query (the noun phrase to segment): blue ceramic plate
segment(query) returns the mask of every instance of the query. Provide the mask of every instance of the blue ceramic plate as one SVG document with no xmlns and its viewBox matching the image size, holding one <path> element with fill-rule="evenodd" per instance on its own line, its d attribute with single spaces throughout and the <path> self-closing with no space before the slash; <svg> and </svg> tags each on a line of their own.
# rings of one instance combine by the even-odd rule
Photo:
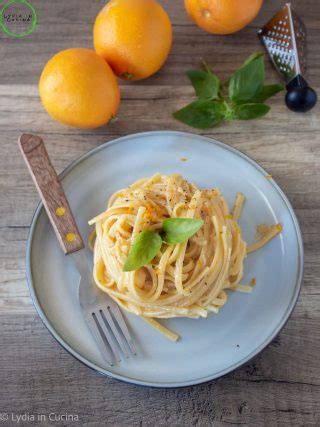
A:
<svg viewBox="0 0 320 427">
<path fill-rule="evenodd" d="M 289 201 L 275 182 L 266 178 L 267 172 L 245 155 L 231 147 L 209 138 L 181 132 L 163 131 L 130 135 L 107 143 L 91 151 L 69 166 L 60 177 L 83 236 L 86 240 L 90 231 L 87 221 L 105 208 L 108 199 L 113 192 L 128 185 L 139 178 L 159 172 L 163 174 L 179 173 L 202 188 L 219 186 L 231 205 L 238 190 L 243 192 L 247 198 L 240 223 L 246 242 L 253 242 L 256 226 L 261 223 L 273 223 L 280 222 L 283 226 L 283 232 L 263 248 L 247 257 L 243 282 L 248 282 L 253 276 L 258 280 L 252 294 L 231 293 L 228 302 L 218 315 L 210 314 L 207 319 L 196 320 L 179 318 L 165 321 L 166 325 L 181 334 L 181 339 L 173 344 L 134 315 L 126 314 L 126 318 L 134 336 L 139 350 L 139 355 L 112 368 L 105 364 L 99 353 L 82 317 L 77 298 L 78 275 L 69 259 L 63 255 L 42 205 L 38 206 L 33 219 L 27 247 L 27 272 L 30 292 L 39 315 L 49 330 L 65 349 L 88 366 L 103 374 L 136 384 L 160 387 L 178 387 L 202 383 L 219 377 L 237 368 L 256 355 L 271 342 L 285 324 L 297 301 L 302 279 L 303 263 L 303 249 L 299 225 Z"/>
</svg>

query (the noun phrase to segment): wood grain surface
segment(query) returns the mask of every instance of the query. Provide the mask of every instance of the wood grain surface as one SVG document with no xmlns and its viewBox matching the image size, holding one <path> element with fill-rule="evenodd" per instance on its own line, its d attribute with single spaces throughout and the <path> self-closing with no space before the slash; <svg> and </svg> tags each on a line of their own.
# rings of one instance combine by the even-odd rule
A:
<svg viewBox="0 0 320 427">
<path fill-rule="evenodd" d="M 25 276 L 25 247 L 31 218 L 39 198 L 20 153 L 16 141 L 21 132 L 37 134 L 44 138 L 50 156 L 58 173 L 84 152 L 118 136 L 141 131 L 170 129 L 191 130 L 173 119 L 170 113 L 195 98 L 184 73 L 188 69 L 197 67 L 204 58 L 220 76 L 226 78 L 252 52 L 261 49 L 256 32 L 284 3 L 279 0 L 265 0 L 263 8 L 256 20 L 241 32 L 227 37 L 212 36 L 198 29 L 187 17 L 181 0 L 162 0 L 174 25 L 174 43 L 167 62 L 160 72 L 145 81 L 129 84 L 121 83 L 122 102 L 117 121 L 95 131 L 83 131 L 65 127 L 51 120 L 40 104 L 37 86 L 42 67 L 51 55 L 64 48 L 81 46 L 92 47 L 92 23 L 104 0 L 71 0 L 67 1 L 33 0 L 39 20 L 35 33 L 23 39 L 14 39 L 0 33 L 0 187 L 0 381 L 0 414 L 44 414 L 47 418 L 41 424 L 74 425 L 78 422 L 49 421 L 49 414 L 76 414 L 79 418 L 78 424 L 85 426 L 115 425 L 214 426 L 236 425 L 273 426 L 320 425 L 320 206 L 320 136 L 319 105 L 310 113 L 303 115 L 291 113 L 285 107 L 282 93 L 271 100 L 272 110 L 265 118 L 249 122 L 234 122 L 200 133 L 214 137 L 243 151 L 269 171 L 288 196 L 300 221 L 304 239 L 305 257 L 304 283 L 298 303 L 289 321 L 278 337 L 257 357 L 247 365 L 216 381 L 198 386 L 173 390 L 163 390 L 136 387 L 97 375 L 74 359 L 55 342 L 38 318 L 28 293 Z M 316 0 L 294 0 L 293 4 L 308 28 L 307 80 L 320 94 L 320 2 Z M 280 81 L 269 63 L 266 78 L 271 82 Z M 0 424 L 17 425 L 16 420 L 3 421 L 0 415 Z M 20 425 L 33 425 L 34 421 L 26 421 Z"/>
</svg>

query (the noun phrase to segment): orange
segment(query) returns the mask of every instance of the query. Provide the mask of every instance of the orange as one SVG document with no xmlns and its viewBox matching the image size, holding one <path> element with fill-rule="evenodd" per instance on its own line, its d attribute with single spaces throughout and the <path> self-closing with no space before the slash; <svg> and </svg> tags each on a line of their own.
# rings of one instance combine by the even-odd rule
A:
<svg viewBox="0 0 320 427">
<path fill-rule="evenodd" d="M 263 2 L 263 0 L 184 0 L 186 9 L 188 13 L 198 26 L 211 33 L 218 34 L 230 34 L 239 31 L 251 22 L 256 17 L 259 12 Z"/>
<path fill-rule="evenodd" d="M 48 113 L 55 119 L 65 124 L 76 127 L 83 128 L 96 128 L 106 123 L 116 114 L 119 104 L 120 99 L 119 88 L 115 76 L 108 64 L 98 55 L 92 50 L 81 48 L 73 48 L 59 52 L 50 59 L 45 66 L 42 72 L 39 83 L 39 90 L 42 103 Z"/>
<path fill-rule="evenodd" d="M 96 52 L 104 58 L 109 64 L 117 75 L 123 78 L 133 80 L 143 79 L 153 74 L 159 70 L 164 63 L 170 50 L 172 42 L 172 31 L 170 19 L 162 7 L 154 0 L 111 0 L 107 4 L 100 12 L 97 17 L 94 26 L 94 45 Z"/>
</svg>

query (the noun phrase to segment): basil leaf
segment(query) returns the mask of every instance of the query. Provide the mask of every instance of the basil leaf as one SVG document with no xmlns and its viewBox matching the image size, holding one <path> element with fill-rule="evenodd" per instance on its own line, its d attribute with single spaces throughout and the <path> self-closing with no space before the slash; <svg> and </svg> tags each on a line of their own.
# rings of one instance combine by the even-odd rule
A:
<svg viewBox="0 0 320 427">
<path fill-rule="evenodd" d="M 195 128 L 204 129 L 210 128 L 218 124 L 222 120 L 224 108 L 222 103 L 208 100 L 199 100 L 189 104 L 185 107 L 173 113 L 173 117 L 186 124 Z"/>
<path fill-rule="evenodd" d="M 276 84 L 272 85 L 267 85 L 263 86 L 259 93 L 253 98 L 252 97 L 251 102 L 258 103 L 262 103 L 269 98 L 273 96 L 284 89 L 284 86 L 280 84 Z"/>
<path fill-rule="evenodd" d="M 131 248 L 127 258 L 123 267 L 123 271 L 126 272 L 137 270 L 139 268 L 146 265 L 156 256 L 160 249 L 162 245 L 162 240 L 159 234 L 152 231 L 145 230 L 140 233 L 137 237 Z"/>
<path fill-rule="evenodd" d="M 264 61 L 263 56 L 259 55 L 237 70 L 231 77 L 229 82 L 229 86 L 228 90 L 230 99 L 236 103 L 247 102 L 254 98 L 261 90 L 263 86 L 265 76 Z M 251 58 L 249 57 L 247 61 Z"/>
<path fill-rule="evenodd" d="M 190 237 L 194 235 L 201 227 L 203 225 L 204 221 L 200 219 L 184 218 L 170 218 L 163 221 L 163 241 L 171 245 L 180 243 L 186 241 Z"/>
<path fill-rule="evenodd" d="M 220 86 L 220 82 L 219 78 L 210 71 L 192 70 L 186 72 L 191 82 L 199 99 L 217 99 L 218 97 Z"/>
<path fill-rule="evenodd" d="M 257 59 L 264 56 L 264 53 L 262 52 L 256 52 L 252 54 L 244 61 L 244 62 L 241 67 L 241 68 L 247 65 Z"/>
<path fill-rule="evenodd" d="M 260 103 L 251 103 L 249 104 L 243 104 L 238 106 L 235 111 L 235 118 L 242 120 L 249 120 L 258 118 L 263 116 L 269 112 L 270 108 L 268 105 Z"/>
</svg>

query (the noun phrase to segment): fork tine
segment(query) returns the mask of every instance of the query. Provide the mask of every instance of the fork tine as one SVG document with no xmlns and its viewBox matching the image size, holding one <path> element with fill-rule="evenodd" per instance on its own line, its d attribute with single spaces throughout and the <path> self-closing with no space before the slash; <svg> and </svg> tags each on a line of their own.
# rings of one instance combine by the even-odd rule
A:
<svg viewBox="0 0 320 427">
<path fill-rule="evenodd" d="M 113 353 L 116 362 L 120 362 L 121 358 L 118 350 L 117 345 L 108 328 L 102 316 L 102 310 L 97 311 L 99 312 L 94 313 L 97 321 L 98 322 L 101 329 L 102 330 L 106 340 L 108 343 Z"/>
<path fill-rule="evenodd" d="M 103 311 L 101 309 L 100 312 L 102 317 L 105 322 L 109 326 L 113 333 L 119 346 L 126 358 L 130 357 L 123 341 L 125 338 L 121 336 L 115 324 L 111 315 L 110 314 L 108 307 L 107 308 L 107 309 Z"/>
<path fill-rule="evenodd" d="M 114 303 L 109 305 L 110 310 L 118 324 L 120 329 L 122 332 L 132 353 L 135 355 L 137 354 L 135 346 L 131 337 L 128 329 L 122 314 L 117 304 Z"/>
<path fill-rule="evenodd" d="M 112 353 L 103 339 L 103 332 L 100 327 L 99 323 L 94 314 L 93 314 L 86 316 L 87 323 L 89 327 L 91 332 L 95 339 L 101 354 L 108 363 L 112 366 L 114 365 L 114 358 Z"/>
</svg>

